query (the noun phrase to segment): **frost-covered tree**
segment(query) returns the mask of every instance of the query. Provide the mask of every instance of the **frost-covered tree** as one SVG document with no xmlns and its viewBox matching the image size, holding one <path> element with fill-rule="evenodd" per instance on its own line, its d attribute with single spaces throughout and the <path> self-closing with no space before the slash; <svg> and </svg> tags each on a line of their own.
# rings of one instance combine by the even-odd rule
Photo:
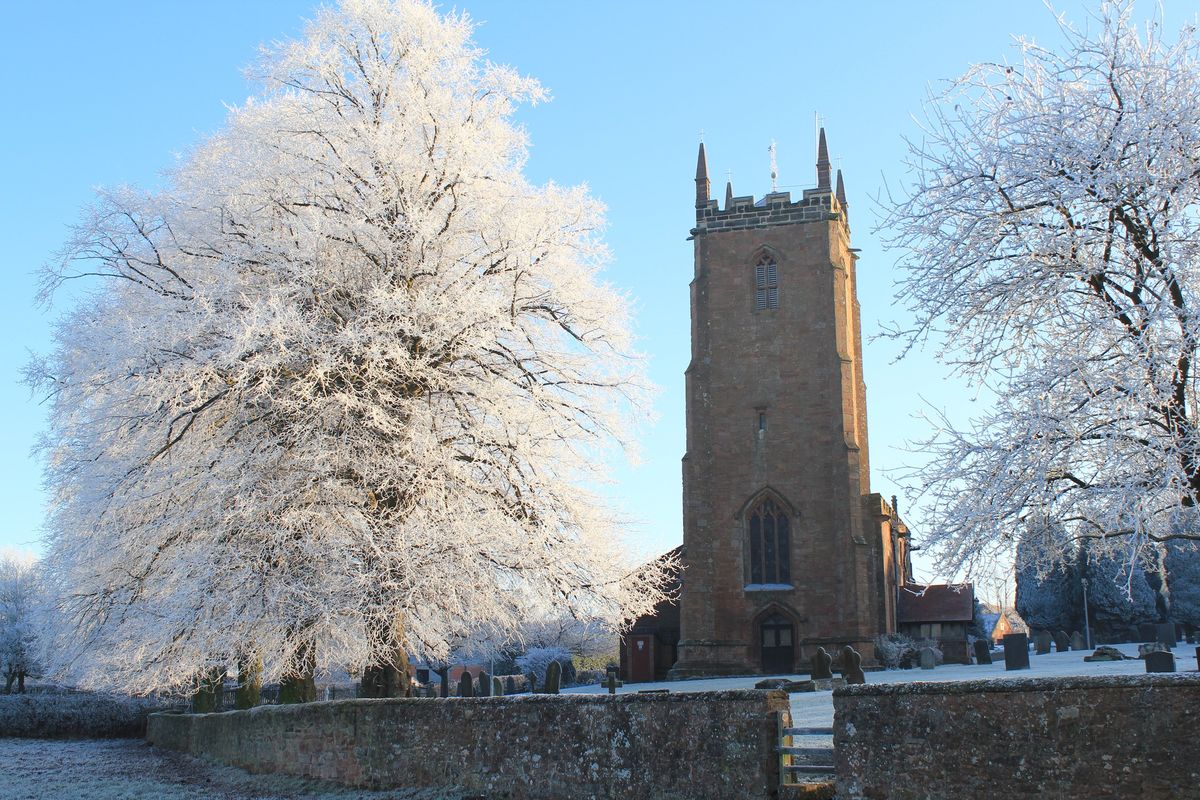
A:
<svg viewBox="0 0 1200 800">
<path fill-rule="evenodd" d="M 1082 593 L 1078 562 L 1074 557 L 1046 566 L 1039 555 L 1046 550 L 1059 545 L 1045 542 L 1044 538 L 1064 536 L 1064 532 L 1057 526 L 1036 525 L 1029 528 L 1022 536 L 1016 550 L 1015 573 L 1015 609 L 1030 628 L 1053 631 L 1073 631 L 1082 627 Z"/>
<path fill-rule="evenodd" d="M 1200 626 L 1200 556 L 1197 552 L 1195 544 L 1191 542 L 1172 540 L 1164 545 L 1163 565 L 1166 581 L 1170 620 L 1194 626 Z"/>
<path fill-rule="evenodd" d="M 1104 5 L 1094 28 L 1082 31 L 1062 22 L 1066 45 L 1057 53 L 1022 40 L 1016 62 L 978 64 L 930 102 L 922 136 L 910 144 L 910 181 L 881 222 L 893 245 L 907 251 L 897 297 L 915 313 L 915 323 L 892 332 L 910 345 L 939 341 L 938 356 L 961 376 L 995 393 L 995 408 L 966 426 L 940 416 L 926 445 L 932 459 L 916 476 L 924 492 L 928 543 L 950 572 L 975 570 L 1013 556 L 1016 534 L 1030 518 L 1060 519 L 1068 534 L 1036 557 L 1043 569 L 1064 559 L 1081 538 L 1092 541 L 1094 553 L 1153 560 L 1153 543 L 1175 537 L 1200 538 L 1195 511 L 1200 494 L 1200 437 L 1197 432 L 1196 359 L 1200 322 L 1200 46 L 1193 26 L 1170 40 L 1154 25 L 1138 30 L 1128 2 Z"/>
<path fill-rule="evenodd" d="M 1100 641 L 1136 641 L 1138 624 L 1159 622 L 1157 593 L 1148 580 L 1142 565 L 1118 554 L 1101 553 L 1097 555 L 1088 554 L 1084 561 L 1084 572 L 1088 579 L 1088 611 L 1092 634 Z"/>
<path fill-rule="evenodd" d="M 593 621 L 583 620 L 560 614 L 553 614 L 527 624 L 523 627 L 518 644 L 524 648 L 558 648 L 578 657 L 591 657 L 612 651 L 617 647 L 616 637 L 612 630 Z"/>
<path fill-rule="evenodd" d="M 4 693 L 11 693 L 15 684 L 17 693 L 24 693 L 26 678 L 38 673 L 38 643 L 37 639 L 40 590 L 36 564 L 32 559 L 5 552 L 0 558 L 0 668 L 5 680 Z"/>
<path fill-rule="evenodd" d="M 666 569 L 630 567 L 613 516 L 583 485 L 604 478 L 605 453 L 619 445 L 643 391 L 641 363 L 631 355 L 625 298 L 600 280 L 602 207 L 581 188 L 530 185 L 522 176 L 527 137 L 510 119 L 516 106 L 545 96 L 537 82 L 483 60 L 466 16 L 441 16 L 421 0 L 350 0 L 319 12 L 301 40 L 270 49 L 260 64 L 263 92 L 230 114 L 226 127 L 184 159 L 161 192 L 106 191 L 45 277 L 45 296 L 81 277 L 91 294 L 57 325 L 55 351 L 30 367 L 31 383 L 52 402 L 44 449 L 52 497 L 46 562 L 63 621 L 59 667 L 74 667 L 85 684 L 114 684 L 136 691 L 184 685 L 221 664 L 262 664 L 261 680 L 305 679 L 324 666 L 368 668 L 368 685 L 404 692 L 406 652 L 430 659 L 444 658 L 465 621 L 483 636 L 507 633 L 552 600 L 574 616 L 614 628 L 654 607 Z"/>
</svg>

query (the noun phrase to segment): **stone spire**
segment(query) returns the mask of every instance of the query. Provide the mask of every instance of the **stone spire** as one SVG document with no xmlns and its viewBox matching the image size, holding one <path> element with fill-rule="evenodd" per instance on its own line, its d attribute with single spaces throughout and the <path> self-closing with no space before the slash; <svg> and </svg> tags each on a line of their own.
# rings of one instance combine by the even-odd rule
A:
<svg viewBox="0 0 1200 800">
<path fill-rule="evenodd" d="M 839 168 L 836 173 L 836 184 L 835 195 L 847 219 L 848 219 L 848 212 L 849 204 L 846 198 L 845 190 L 843 180 L 842 172 Z"/>
<path fill-rule="evenodd" d="M 696 176 L 696 208 L 703 208 L 707 206 L 710 198 L 710 182 L 708 177 L 705 148 L 703 142 L 700 142 L 699 149 Z"/>
<path fill-rule="evenodd" d="M 726 210 L 730 209 L 732 205 L 733 193 L 732 185 L 731 181 L 727 181 L 725 193 L 725 208 Z"/>
<path fill-rule="evenodd" d="M 821 128 L 819 135 L 817 170 L 817 189 L 829 191 L 831 187 L 830 178 L 830 171 L 831 163 L 829 157 L 824 128 Z"/>
</svg>

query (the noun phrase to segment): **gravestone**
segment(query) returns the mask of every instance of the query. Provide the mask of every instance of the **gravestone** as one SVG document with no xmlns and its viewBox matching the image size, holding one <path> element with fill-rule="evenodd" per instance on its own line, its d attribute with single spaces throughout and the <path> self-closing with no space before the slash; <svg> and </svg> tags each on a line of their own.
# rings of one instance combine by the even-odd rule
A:
<svg viewBox="0 0 1200 800">
<path fill-rule="evenodd" d="M 832 678 L 832 656 L 822 647 L 818 647 L 816 653 L 812 656 L 811 663 L 811 673 L 810 677 L 814 680 L 823 680 Z"/>
<path fill-rule="evenodd" d="M 920 669 L 931 670 L 936 667 L 936 657 L 932 648 L 926 647 L 921 649 L 919 657 Z"/>
<path fill-rule="evenodd" d="M 616 695 L 616 688 L 623 686 L 623 682 L 619 678 L 619 672 L 617 668 L 610 666 L 606 671 L 606 680 L 605 685 L 610 695 Z"/>
<path fill-rule="evenodd" d="M 1138 657 L 1143 659 L 1149 654 L 1153 652 L 1170 652 L 1170 648 L 1166 645 L 1158 641 L 1138 645 Z"/>
<path fill-rule="evenodd" d="M 1138 635 L 1139 641 L 1145 643 L 1156 641 L 1156 626 L 1152 623 L 1143 623 L 1138 625 Z"/>
<path fill-rule="evenodd" d="M 1066 632 L 1062 631 L 1059 631 L 1054 634 L 1054 643 L 1056 652 L 1066 652 L 1070 650 L 1070 638 Z"/>
<path fill-rule="evenodd" d="M 1006 670 L 1030 669 L 1028 639 L 1027 635 L 1023 633 L 1014 633 L 1003 636 L 1003 642 Z"/>
<path fill-rule="evenodd" d="M 1186 638 L 1184 627 L 1181 623 L 1175 623 L 1175 629 L 1176 643 L 1178 643 Z"/>
<path fill-rule="evenodd" d="M 1200 647 L 1199 645 L 1196 649 L 1196 654 L 1197 662 L 1198 666 L 1197 671 L 1200 671 Z"/>
<path fill-rule="evenodd" d="M 492 695 L 498 697 L 503 696 L 505 692 L 503 683 L 500 678 L 497 676 L 492 678 Z"/>
<path fill-rule="evenodd" d="M 979 665 L 988 665 L 993 664 L 990 649 L 990 642 L 983 639 L 977 639 L 973 644 L 976 660 Z"/>
<path fill-rule="evenodd" d="M 560 688 L 562 668 L 558 661 L 551 661 L 548 665 L 543 689 L 545 693 L 559 695 Z"/>
<path fill-rule="evenodd" d="M 1086 650 L 1087 648 L 1086 642 L 1083 635 L 1080 632 L 1076 631 L 1072 633 L 1070 642 L 1071 650 Z"/>
<path fill-rule="evenodd" d="M 1085 656 L 1083 660 L 1086 662 L 1101 661 L 1114 661 L 1127 660 L 1126 656 L 1116 648 L 1103 645 L 1096 648 L 1094 652 L 1091 656 Z"/>
<path fill-rule="evenodd" d="M 469 672 L 464 671 L 460 677 L 459 688 L 459 697 L 472 697 L 474 694 L 474 680 Z"/>
<path fill-rule="evenodd" d="M 1190 624 L 1184 624 L 1184 629 L 1185 639 L 1188 644 L 1195 644 L 1195 632 L 1196 630 L 1194 626 Z"/>
<path fill-rule="evenodd" d="M 1175 659 L 1173 654 L 1169 652 L 1160 651 L 1148 653 L 1145 659 L 1145 671 L 1148 673 L 1174 673 L 1176 669 Z"/>
<path fill-rule="evenodd" d="M 1154 640 L 1169 647 L 1175 647 L 1178 643 L 1178 639 L 1176 635 L 1176 629 L 1174 623 L 1163 623 L 1155 626 L 1156 631 L 1156 635 Z"/>
<path fill-rule="evenodd" d="M 842 676 L 847 684 L 866 684 L 865 674 L 861 667 L 861 655 L 850 646 L 847 645 L 842 648 L 841 654 L 842 668 Z"/>
<path fill-rule="evenodd" d="M 784 684 L 780 689 L 786 693 L 811 692 L 817 691 L 818 687 L 817 682 L 813 680 L 806 680 L 792 681 L 788 680 Z M 833 683 L 831 678 L 830 683 Z"/>
<path fill-rule="evenodd" d="M 1049 654 L 1051 651 L 1052 637 L 1049 631 L 1041 630 L 1036 633 L 1035 638 L 1035 654 L 1040 655 Z"/>
<path fill-rule="evenodd" d="M 532 694 L 536 693 L 536 676 L 534 672 L 530 672 L 527 676 L 528 688 L 529 693 Z"/>
<path fill-rule="evenodd" d="M 481 671 L 478 681 L 479 681 L 477 696 L 484 697 L 491 695 L 492 683 L 490 676 L 486 671 Z"/>
<path fill-rule="evenodd" d="M 505 694 L 510 695 L 516 694 L 517 690 L 516 682 L 513 676 L 507 676 L 505 679 Z"/>
</svg>

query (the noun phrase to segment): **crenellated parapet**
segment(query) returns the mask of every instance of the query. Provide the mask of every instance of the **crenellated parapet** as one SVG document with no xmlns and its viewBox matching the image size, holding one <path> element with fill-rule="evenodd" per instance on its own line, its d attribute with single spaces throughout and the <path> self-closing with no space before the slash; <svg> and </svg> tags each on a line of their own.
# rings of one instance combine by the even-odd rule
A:
<svg viewBox="0 0 1200 800">
<path fill-rule="evenodd" d="M 696 226 L 691 232 L 693 236 L 710 232 L 751 229 L 840 219 L 848 225 L 848 205 L 841 171 L 837 169 L 835 189 L 831 184 L 831 167 L 824 129 L 820 130 L 817 166 L 817 188 L 803 190 L 802 198 L 793 202 L 790 192 L 771 192 L 756 201 L 753 196 L 734 196 L 731 183 L 726 185 L 725 208 L 721 208 L 718 201 L 710 198 L 711 184 L 708 174 L 706 153 L 702 142 L 699 148 L 696 177 Z"/>
<path fill-rule="evenodd" d="M 759 228 L 840 219 L 845 219 L 845 207 L 832 192 L 826 189 L 810 189 L 804 191 L 801 199 L 793 202 L 790 192 L 769 193 L 756 202 L 752 196 L 728 197 L 725 208 L 721 209 L 717 200 L 709 200 L 706 205 L 697 208 L 697 225 L 692 231 L 693 235 L 709 232 Z"/>
</svg>

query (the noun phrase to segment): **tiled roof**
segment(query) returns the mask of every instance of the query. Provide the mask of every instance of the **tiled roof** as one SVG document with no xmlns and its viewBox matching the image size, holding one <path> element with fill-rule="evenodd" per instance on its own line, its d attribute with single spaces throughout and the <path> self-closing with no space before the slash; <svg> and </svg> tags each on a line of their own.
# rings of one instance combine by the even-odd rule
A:
<svg viewBox="0 0 1200 800">
<path fill-rule="evenodd" d="M 968 622 L 973 618 L 974 591 L 971 583 L 960 584 L 908 585 L 900 589 L 897 616 L 898 623 Z"/>
</svg>

